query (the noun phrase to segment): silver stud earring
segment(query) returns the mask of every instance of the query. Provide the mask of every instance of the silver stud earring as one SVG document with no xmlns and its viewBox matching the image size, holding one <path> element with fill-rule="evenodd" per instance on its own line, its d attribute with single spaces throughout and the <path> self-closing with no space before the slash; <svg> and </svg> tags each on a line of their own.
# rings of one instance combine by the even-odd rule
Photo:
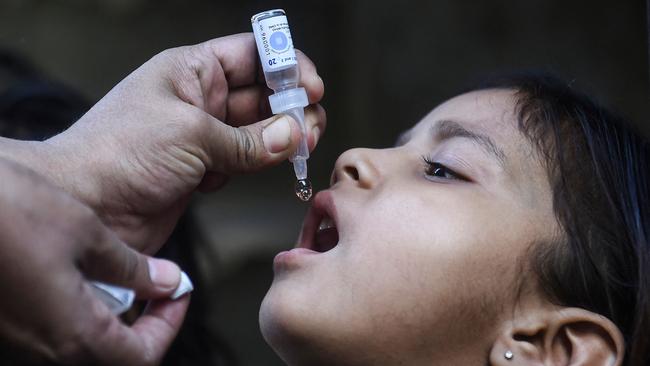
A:
<svg viewBox="0 0 650 366">
<path fill-rule="evenodd" d="M 504 353 L 504 355 L 505 359 L 509 361 L 513 359 L 514 355 L 512 351 L 508 350 Z"/>
</svg>

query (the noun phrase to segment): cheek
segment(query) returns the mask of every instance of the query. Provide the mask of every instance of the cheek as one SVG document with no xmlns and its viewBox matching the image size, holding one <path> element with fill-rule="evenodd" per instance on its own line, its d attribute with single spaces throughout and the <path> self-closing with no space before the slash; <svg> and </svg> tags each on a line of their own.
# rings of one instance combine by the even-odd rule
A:
<svg viewBox="0 0 650 366">
<path fill-rule="evenodd" d="M 507 255 L 519 252 L 517 233 L 507 230 L 501 223 L 515 220 L 480 205 L 476 200 L 472 206 L 462 206 L 457 203 L 445 202 L 444 197 L 435 197 L 436 206 L 424 199 L 401 199 L 398 204 L 389 200 L 380 201 L 363 211 L 369 213 L 358 220 L 358 229 L 354 231 L 341 267 L 346 270 L 348 292 L 355 294 L 355 307 L 363 309 L 366 321 L 375 327 L 380 326 L 384 333 L 407 329 L 411 335 L 438 341 L 455 336 L 466 337 L 467 330 L 457 324 L 472 324 L 472 329 L 480 333 L 480 319 L 476 319 L 475 314 L 481 314 L 482 319 L 494 319 L 500 303 L 511 288 L 504 279 L 513 278 L 514 260 Z M 410 337 L 403 334 L 395 334 L 396 337 Z"/>
<path fill-rule="evenodd" d="M 283 277 L 277 277 L 262 306 L 261 317 L 263 334 L 278 352 L 278 345 L 293 339 L 296 344 L 314 343 L 315 348 L 361 349 L 377 351 L 399 350 L 411 352 L 432 349 L 450 341 L 460 344 L 484 335 L 491 323 L 498 320 L 497 313 L 510 288 L 504 278 L 513 278 L 515 243 L 521 243 L 518 214 L 489 202 L 468 198 L 462 206 L 453 195 L 437 194 L 429 197 L 421 195 L 405 196 L 397 191 L 373 200 L 351 212 L 341 210 L 342 219 L 350 223 L 340 244 L 310 266 Z M 371 336 L 380 332 L 381 337 Z"/>
</svg>

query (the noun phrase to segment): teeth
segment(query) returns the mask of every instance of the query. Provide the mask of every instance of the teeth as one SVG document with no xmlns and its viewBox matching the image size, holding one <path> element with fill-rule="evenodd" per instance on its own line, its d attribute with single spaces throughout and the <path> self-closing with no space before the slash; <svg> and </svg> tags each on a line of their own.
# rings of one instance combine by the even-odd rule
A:
<svg viewBox="0 0 650 366">
<path fill-rule="evenodd" d="M 319 226 L 318 231 L 336 227 L 334 222 L 330 217 L 326 216 L 322 219 L 322 220 Z"/>
</svg>

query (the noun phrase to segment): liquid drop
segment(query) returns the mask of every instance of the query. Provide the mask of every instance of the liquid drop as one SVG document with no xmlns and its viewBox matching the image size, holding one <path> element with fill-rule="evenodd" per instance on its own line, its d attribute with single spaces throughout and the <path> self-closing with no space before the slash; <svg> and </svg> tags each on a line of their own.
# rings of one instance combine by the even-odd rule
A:
<svg viewBox="0 0 650 366">
<path fill-rule="evenodd" d="M 295 188 L 295 192 L 298 198 L 305 202 L 309 201 L 312 195 L 312 187 L 311 182 L 307 179 L 301 179 L 296 181 Z"/>
</svg>

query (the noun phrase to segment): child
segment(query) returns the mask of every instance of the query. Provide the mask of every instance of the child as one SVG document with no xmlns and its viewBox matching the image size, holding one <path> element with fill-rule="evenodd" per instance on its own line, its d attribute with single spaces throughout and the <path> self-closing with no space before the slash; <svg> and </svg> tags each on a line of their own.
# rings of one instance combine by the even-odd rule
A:
<svg viewBox="0 0 650 366">
<path fill-rule="evenodd" d="M 524 75 L 494 81 L 445 102 L 400 137 L 395 147 L 386 149 L 353 149 L 342 154 L 335 165 L 331 188 L 318 194 L 306 218 L 297 248 L 278 254 L 274 261 L 275 279 L 260 309 L 260 324 L 265 339 L 289 365 L 650 365 L 650 257 L 648 229 L 650 155 L 647 142 L 618 118 L 552 76 Z"/>
</svg>

